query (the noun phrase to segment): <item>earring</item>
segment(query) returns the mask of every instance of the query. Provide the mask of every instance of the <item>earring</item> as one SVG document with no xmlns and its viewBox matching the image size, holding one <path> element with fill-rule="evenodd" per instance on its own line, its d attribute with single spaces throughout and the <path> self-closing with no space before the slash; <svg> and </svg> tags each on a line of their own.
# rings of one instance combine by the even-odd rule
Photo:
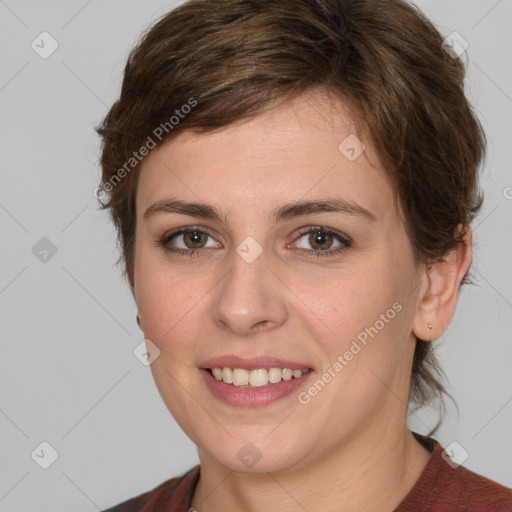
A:
<svg viewBox="0 0 512 512">
<path fill-rule="evenodd" d="M 137 324 L 139 327 L 140 329 L 141 325 L 141 318 L 140 314 L 137 314 L 136 319 Z"/>
<path fill-rule="evenodd" d="M 433 329 L 432 328 L 432 326 L 430 323 L 428 326 L 429 330 Z"/>
</svg>

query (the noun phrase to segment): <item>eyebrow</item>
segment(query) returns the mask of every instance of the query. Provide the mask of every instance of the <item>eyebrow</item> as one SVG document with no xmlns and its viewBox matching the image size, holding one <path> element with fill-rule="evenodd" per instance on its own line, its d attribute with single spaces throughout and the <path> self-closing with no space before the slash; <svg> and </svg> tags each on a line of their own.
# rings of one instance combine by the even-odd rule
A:
<svg viewBox="0 0 512 512">
<path fill-rule="evenodd" d="M 272 210 L 270 217 L 277 223 L 288 219 L 322 213 L 340 213 L 359 216 L 371 221 L 376 221 L 377 217 L 367 209 L 355 203 L 339 198 L 329 198 L 331 199 L 306 201 L 302 200 L 295 202 L 286 204 Z M 195 202 L 188 202 L 179 200 L 165 199 L 156 202 L 147 208 L 143 216 L 145 220 L 157 214 L 169 214 L 174 213 L 213 220 L 219 221 L 225 223 L 227 222 L 226 216 L 214 207 L 207 204 Z"/>
</svg>

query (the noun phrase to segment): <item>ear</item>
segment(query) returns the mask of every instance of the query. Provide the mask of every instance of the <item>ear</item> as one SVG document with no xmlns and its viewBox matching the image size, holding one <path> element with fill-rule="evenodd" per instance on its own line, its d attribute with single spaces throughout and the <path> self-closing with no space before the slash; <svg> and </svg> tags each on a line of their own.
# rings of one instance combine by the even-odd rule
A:
<svg viewBox="0 0 512 512">
<path fill-rule="evenodd" d="M 446 254 L 442 261 L 429 264 L 425 271 L 425 282 L 415 318 L 412 331 L 419 338 L 425 340 L 432 340 L 440 337 L 446 329 L 454 314 L 461 283 L 471 264 L 472 252 L 472 235 L 468 226 L 458 225 L 456 235 L 462 235 L 458 244 Z"/>
</svg>

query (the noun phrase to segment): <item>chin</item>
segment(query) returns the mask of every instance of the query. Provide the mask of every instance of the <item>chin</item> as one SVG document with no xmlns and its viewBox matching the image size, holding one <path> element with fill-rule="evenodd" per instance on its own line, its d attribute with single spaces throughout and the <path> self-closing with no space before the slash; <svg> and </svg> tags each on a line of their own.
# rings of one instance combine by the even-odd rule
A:
<svg viewBox="0 0 512 512">
<path fill-rule="evenodd" d="M 255 474 L 277 473 L 290 468 L 296 464 L 301 458 L 296 446 L 285 446 L 274 443 L 261 443 L 257 444 L 250 441 L 240 442 L 235 444 L 237 449 L 233 449 L 235 443 L 231 443 L 225 450 L 221 450 L 218 446 L 212 449 L 207 448 L 208 456 L 213 458 L 221 465 L 232 471 L 240 473 Z"/>
</svg>

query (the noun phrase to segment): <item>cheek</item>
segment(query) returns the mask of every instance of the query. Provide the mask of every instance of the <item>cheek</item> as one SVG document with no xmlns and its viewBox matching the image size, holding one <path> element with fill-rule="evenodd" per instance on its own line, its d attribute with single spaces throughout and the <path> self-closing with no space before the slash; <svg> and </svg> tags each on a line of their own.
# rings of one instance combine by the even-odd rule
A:
<svg viewBox="0 0 512 512">
<path fill-rule="evenodd" d="M 218 292 L 220 282 L 224 273 L 213 269 L 205 269 L 199 270 L 193 265 L 178 266 L 170 263 L 163 258 L 148 251 L 145 256 L 142 252 L 136 263 L 136 297 L 145 337 L 151 340 L 160 350 L 159 358 L 152 364 L 153 375 L 157 384 L 169 407 L 175 410 L 180 387 L 169 377 L 169 373 L 179 378 L 180 383 L 188 389 L 193 389 L 198 383 L 193 381 L 197 376 L 197 364 L 205 357 L 205 353 L 216 352 L 213 344 L 219 337 L 212 315 L 212 302 Z"/>
<path fill-rule="evenodd" d="M 144 329 L 147 336 L 161 344 L 161 350 L 170 344 L 173 339 L 178 343 L 186 338 L 184 331 L 190 331 L 192 326 L 198 326 L 197 315 L 202 312 L 201 298 L 207 294 L 207 288 L 203 289 L 200 282 L 162 276 L 156 280 L 153 276 L 148 276 L 141 288 L 138 298 L 139 310 L 143 320 Z M 192 284 L 197 284 L 192 291 L 190 288 Z M 194 334 L 189 332 L 188 337 Z"/>
<path fill-rule="evenodd" d="M 379 320 L 381 314 L 386 312 L 399 299 L 398 287 L 391 277 L 382 278 L 380 269 L 375 266 L 368 266 L 364 268 L 357 268 L 353 267 L 330 273 L 328 278 L 321 280 L 315 280 L 308 276 L 302 276 L 295 280 L 294 294 L 302 300 L 296 303 L 303 311 L 302 317 L 310 318 L 312 323 L 316 323 L 318 333 L 325 333 L 327 339 L 333 338 L 333 344 L 339 344 L 340 340 L 349 341 L 359 333 Z"/>
<path fill-rule="evenodd" d="M 414 309 L 411 303 L 410 291 L 404 283 L 404 275 L 408 269 L 402 265 L 401 272 L 381 272 L 384 267 L 370 266 L 361 271 L 351 267 L 350 272 L 338 276 L 311 291 L 305 282 L 296 292 L 312 311 L 302 305 L 300 316 L 306 320 L 305 332 L 314 335 L 315 351 L 320 354 L 321 368 L 319 379 L 328 382 L 319 400 L 338 405 L 330 413 L 333 424 L 338 430 L 341 425 L 348 430 L 363 417 L 376 410 L 389 399 L 389 389 L 402 389 L 407 387 L 410 359 L 408 351 L 408 327 L 412 322 Z M 304 391 L 313 397 L 317 392 L 310 388 Z"/>
<path fill-rule="evenodd" d="M 346 376 L 338 381 L 366 379 L 369 367 L 388 376 L 404 362 L 404 352 L 408 346 L 407 341 L 414 314 L 413 294 L 411 294 L 414 267 L 407 261 L 402 261 L 400 265 L 392 265 L 387 263 L 396 260 L 391 254 L 359 266 L 353 265 L 349 268 L 330 273 L 330 279 L 313 279 L 303 276 L 295 281 L 294 293 L 302 300 L 295 303 L 305 324 L 305 330 L 314 336 L 315 342 L 320 350 L 322 367 L 326 369 L 342 359 L 343 371 L 336 374 Z"/>
<path fill-rule="evenodd" d="M 183 336 L 176 337 L 175 333 L 186 328 L 201 307 L 201 299 L 207 295 L 209 288 L 208 279 L 201 279 L 184 273 L 168 264 L 161 257 L 142 249 L 137 256 L 135 264 L 135 295 L 144 330 L 146 336 L 153 341 L 163 350 L 169 346 L 171 340 L 181 340 Z"/>
</svg>

